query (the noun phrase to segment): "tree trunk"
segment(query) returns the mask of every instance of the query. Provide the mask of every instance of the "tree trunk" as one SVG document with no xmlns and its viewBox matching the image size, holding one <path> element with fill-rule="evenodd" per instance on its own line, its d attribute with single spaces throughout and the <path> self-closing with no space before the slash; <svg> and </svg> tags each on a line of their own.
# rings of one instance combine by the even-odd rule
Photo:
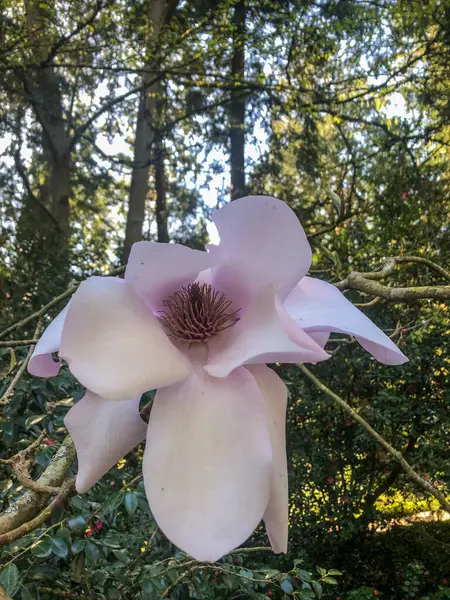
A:
<svg viewBox="0 0 450 600">
<path fill-rule="evenodd" d="M 45 66 L 52 43 L 52 35 L 48 28 L 48 16 L 42 13 L 46 5 L 40 6 L 38 0 L 31 0 L 27 5 L 27 22 L 30 33 L 30 37 L 33 41 L 32 49 L 35 56 L 44 66 L 40 67 L 36 73 L 25 74 L 23 80 L 25 90 L 33 107 L 36 117 L 42 128 L 42 134 L 44 141 L 44 157 L 48 163 L 48 169 L 50 176 L 51 212 L 58 226 L 65 245 L 68 239 L 70 230 L 69 219 L 69 201 L 71 190 L 70 182 L 71 178 L 70 141 L 64 114 L 62 94 L 56 74 L 52 66 Z"/>
<path fill-rule="evenodd" d="M 245 0 L 238 0 L 235 4 L 232 23 L 233 23 L 233 52 L 231 68 L 234 87 L 231 93 L 230 122 L 230 156 L 231 178 L 231 200 L 234 200 L 245 195 L 245 100 L 238 84 L 243 82 L 245 78 L 245 50 L 246 14 L 247 10 Z"/>
<path fill-rule="evenodd" d="M 158 132 L 155 137 L 154 158 L 155 156 L 155 181 L 156 203 L 155 209 L 157 228 L 157 242 L 169 242 L 169 238 L 167 216 L 166 187 L 166 182 L 164 161 L 165 153 L 164 141 Z"/>
<path fill-rule="evenodd" d="M 142 232 L 145 216 L 148 187 L 149 170 L 152 156 L 152 146 L 154 139 L 154 122 L 159 83 L 146 87 L 154 77 L 154 72 L 157 68 L 159 61 L 155 55 L 155 51 L 162 27 L 168 22 L 176 3 L 165 0 L 148 0 L 147 66 L 150 71 L 144 75 L 143 80 L 144 89 L 140 96 L 135 134 L 134 157 L 129 200 L 124 249 L 124 259 L 127 260 L 132 245 L 142 238 Z"/>
</svg>

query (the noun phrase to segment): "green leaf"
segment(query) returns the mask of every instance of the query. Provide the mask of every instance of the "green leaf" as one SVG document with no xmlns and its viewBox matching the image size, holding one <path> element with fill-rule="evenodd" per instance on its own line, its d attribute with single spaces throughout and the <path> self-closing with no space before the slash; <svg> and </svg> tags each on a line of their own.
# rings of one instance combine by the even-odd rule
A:
<svg viewBox="0 0 450 600">
<path fill-rule="evenodd" d="M 332 577 L 326 576 L 321 580 L 325 583 L 327 583 L 331 585 L 338 585 L 338 581 Z"/>
<path fill-rule="evenodd" d="M 32 415 L 27 418 L 25 422 L 25 426 L 28 428 L 42 421 L 46 416 L 47 415 Z"/>
<path fill-rule="evenodd" d="M 301 580 L 305 582 L 310 583 L 312 582 L 312 579 L 310 573 L 305 570 L 301 569 L 297 569 L 297 573 Z"/>
<path fill-rule="evenodd" d="M 28 572 L 28 576 L 30 579 L 47 580 L 54 580 L 60 577 L 61 571 L 57 568 L 51 565 L 45 564 L 33 566 Z"/>
<path fill-rule="evenodd" d="M 129 564 L 130 560 L 128 554 L 125 550 L 121 549 L 121 550 L 114 549 L 113 552 L 114 556 L 123 564 L 125 565 Z"/>
<path fill-rule="evenodd" d="M 266 573 L 265 578 L 267 580 L 276 579 L 280 573 L 280 571 L 275 569 L 271 569 Z"/>
<path fill-rule="evenodd" d="M 294 590 L 294 589 L 289 579 L 287 578 L 281 582 L 281 587 L 283 591 L 287 594 L 293 594 Z"/>
<path fill-rule="evenodd" d="M 312 584 L 317 597 L 320 599 L 322 596 L 323 590 L 321 584 L 318 582 L 313 582 L 313 584 Z"/>
<path fill-rule="evenodd" d="M 70 547 L 72 542 L 70 531 L 65 527 L 63 525 L 58 531 L 56 535 L 65 541 L 68 547 Z"/>
<path fill-rule="evenodd" d="M 319 567 L 317 567 L 317 570 L 322 577 L 326 575 L 327 573 L 326 569 Z"/>
<path fill-rule="evenodd" d="M 84 533 L 84 532 L 86 528 L 86 522 L 84 518 L 80 515 L 78 515 L 78 516 L 66 522 L 68 526 L 73 532 L 78 533 Z"/>
<path fill-rule="evenodd" d="M 91 565 L 95 565 L 98 560 L 99 556 L 99 549 L 96 544 L 91 541 L 88 541 L 84 550 L 84 555 L 85 553 L 86 558 Z"/>
<path fill-rule="evenodd" d="M 339 571 L 334 569 L 330 569 L 327 574 L 327 575 L 342 576 L 342 572 Z"/>
<path fill-rule="evenodd" d="M 85 547 L 86 543 L 84 539 L 80 538 L 76 538 L 73 542 L 71 546 L 71 550 L 73 554 L 77 554 L 81 552 Z"/>
<path fill-rule="evenodd" d="M 18 584 L 19 578 L 19 570 L 15 564 L 10 564 L 0 572 L 0 584 L 4 587 L 6 591 L 9 595 L 13 595 L 16 590 Z"/>
<path fill-rule="evenodd" d="M 47 538 L 41 540 L 34 546 L 31 549 L 32 554 L 40 558 L 45 558 L 51 555 L 52 551 L 52 545 L 51 541 Z"/>
<path fill-rule="evenodd" d="M 53 536 L 50 538 L 52 546 L 52 552 L 57 556 L 63 558 L 67 557 L 69 551 L 67 543 L 61 537 Z"/>
<path fill-rule="evenodd" d="M 138 500 L 136 492 L 132 491 L 133 492 L 127 492 L 125 495 L 124 502 L 125 508 L 129 516 L 132 516 L 136 511 L 138 503 Z"/>
<path fill-rule="evenodd" d="M 35 583 L 31 583 L 21 588 L 21 600 L 39 600 L 40 596 L 39 591 Z"/>
<path fill-rule="evenodd" d="M 119 508 L 123 501 L 124 495 L 122 491 L 120 491 L 110 495 L 106 500 L 103 507 L 102 512 L 103 516 L 113 512 Z"/>
</svg>

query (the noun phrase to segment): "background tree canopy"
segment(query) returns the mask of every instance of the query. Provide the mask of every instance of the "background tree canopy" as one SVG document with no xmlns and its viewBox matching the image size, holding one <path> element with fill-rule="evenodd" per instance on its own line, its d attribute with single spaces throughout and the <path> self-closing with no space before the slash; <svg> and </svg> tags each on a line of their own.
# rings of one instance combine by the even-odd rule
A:
<svg viewBox="0 0 450 600">
<path fill-rule="evenodd" d="M 0 29 L 0 463 L 0 598 L 199 599 L 279 598 L 364 600 L 369 598 L 442 600 L 450 597 L 449 458 L 450 208 L 450 4 L 449 0 L 53 0 L 3 1 Z M 80 281 L 93 274 L 120 273 L 133 243 L 138 240 L 173 241 L 201 249 L 215 234 L 209 222 L 213 209 L 248 194 L 274 195 L 288 203 L 300 218 L 313 248 L 312 274 L 336 285 L 402 347 L 410 362 L 395 368 L 380 365 L 344 335 L 333 335 L 327 347 L 335 359 L 310 368 L 273 365 L 289 388 L 287 433 L 290 464 L 290 550 L 287 556 L 272 556 L 262 529 L 240 550 L 214 565 L 196 563 L 172 547 L 156 527 L 146 503 L 140 471 L 143 447 L 126 457 L 85 496 L 74 495 L 70 477 L 76 472 L 75 451 L 62 423 L 65 413 L 83 394 L 66 368 L 51 381 L 29 377 L 24 371 L 38 333 L 59 312 Z M 394 454 L 375 440 L 346 407 L 368 422 L 420 477 L 415 480 Z M 343 400 L 335 402 L 321 383 Z"/>
</svg>

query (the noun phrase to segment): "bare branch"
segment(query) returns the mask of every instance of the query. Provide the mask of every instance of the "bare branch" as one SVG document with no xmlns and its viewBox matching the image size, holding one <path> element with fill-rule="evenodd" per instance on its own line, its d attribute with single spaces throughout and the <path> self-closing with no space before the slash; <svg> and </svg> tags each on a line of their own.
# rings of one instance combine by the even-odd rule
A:
<svg viewBox="0 0 450 600">
<path fill-rule="evenodd" d="M 0 514 L 0 535 L 7 533 L 18 528 L 23 524 L 32 520 L 45 507 L 51 494 L 29 490 Z M 71 438 L 68 434 L 62 444 L 37 482 L 39 485 L 54 486 L 61 486 L 65 480 L 66 476 L 76 457 L 76 450 Z"/>
</svg>

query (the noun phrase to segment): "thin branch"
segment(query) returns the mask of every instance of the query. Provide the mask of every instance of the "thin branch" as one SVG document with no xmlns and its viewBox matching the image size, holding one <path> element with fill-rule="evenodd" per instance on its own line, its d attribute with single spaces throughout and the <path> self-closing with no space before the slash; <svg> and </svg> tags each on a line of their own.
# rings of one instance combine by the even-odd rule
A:
<svg viewBox="0 0 450 600">
<path fill-rule="evenodd" d="M 38 341 L 38 339 L 32 339 L 28 340 L 18 340 L 0 341 L 0 348 L 3 347 L 9 348 L 27 346 L 36 344 Z"/>
<path fill-rule="evenodd" d="M 20 321 L 10 326 L 1 332 L 0 333 L 0 338 L 17 329 L 23 327 L 32 321 L 48 313 L 49 310 L 71 295 L 76 291 L 80 284 L 78 283 L 71 286 L 63 293 L 53 299 L 39 310 Z M 113 276 L 121 274 L 125 271 L 125 267 L 123 266 L 112 271 L 104 276 Z"/>
<path fill-rule="evenodd" d="M 7 389 L 3 395 L 0 399 L 0 405 L 4 405 L 7 404 L 10 397 L 14 392 L 15 387 L 20 379 L 24 373 L 26 369 L 35 347 L 34 345 L 31 345 L 26 356 L 16 374 L 11 381 Z M 41 328 L 41 324 L 39 320 L 34 333 L 34 338 L 38 337 Z"/>
<path fill-rule="evenodd" d="M 331 390 L 314 375 L 304 365 L 300 364 L 299 367 L 304 374 L 324 393 L 335 401 L 343 410 L 363 427 L 367 433 L 381 445 L 397 462 L 405 473 L 423 490 L 436 498 L 444 510 L 450 513 L 450 502 L 446 499 L 445 495 L 424 479 L 414 470 L 404 458 L 401 453 L 395 449 L 376 431 L 371 426 L 366 420 L 362 417 L 343 399 Z"/>
</svg>

